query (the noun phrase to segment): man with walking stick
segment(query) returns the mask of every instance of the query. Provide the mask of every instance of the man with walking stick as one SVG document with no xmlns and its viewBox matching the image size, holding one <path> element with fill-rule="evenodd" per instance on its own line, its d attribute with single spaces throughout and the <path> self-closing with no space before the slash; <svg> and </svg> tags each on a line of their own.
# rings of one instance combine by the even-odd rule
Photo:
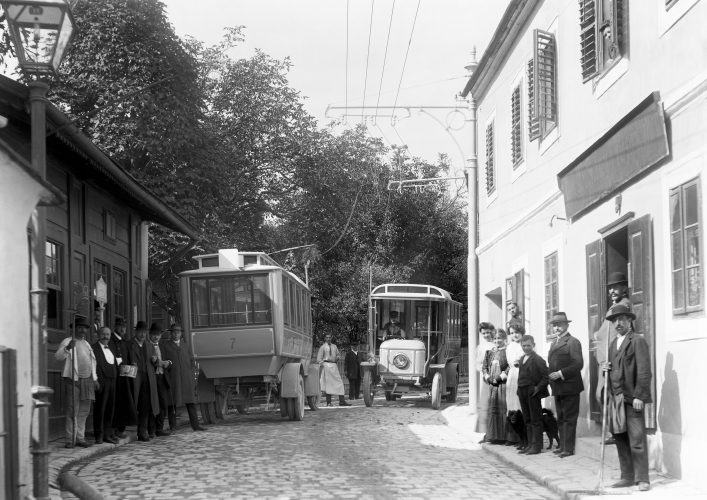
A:
<svg viewBox="0 0 707 500">
<path fill-rule="evenodd" d="M 95 400 L 95 393 L 100 387 L 96 371 L 96 358 L 90 344 L 85 340 L 91 326 L 85 318 L 79 316 L 71 326 L 73 331 L 72 337 L 67 337 L 61 342 L 55 355 L 56 361 L 65 361 L 62 373 L 65 389 L 66 410 L 65 447 L 70 448 L 77 446 L 86 448 L 93 446 L 85 441 L 85 423 L 91 407 L 91 401 Z"/>
</svg>

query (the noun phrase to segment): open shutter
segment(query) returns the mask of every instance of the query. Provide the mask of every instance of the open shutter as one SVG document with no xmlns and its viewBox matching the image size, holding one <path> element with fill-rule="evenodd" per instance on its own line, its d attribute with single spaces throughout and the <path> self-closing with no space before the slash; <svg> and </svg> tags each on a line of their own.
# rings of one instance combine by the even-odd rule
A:
<svg viewBox="0 0 707 500">
<path fill-rule="evenodd" d="M 598 383 L 599 372 L 597 364 L 597 357 L 596 353 L 597 343 L 594 338 L 594 334 L 602 325 L 604 318 L 605 299 L 602 263 L 602 240 L 596 240 L 586 246 L 587 305 L 588 309 L 589 363 L 590 386 L 591 390 L 589 399 L 591 420 L 601 422 L 601 407 L 594 396 Z"/>
<path fill-rule="evenodd" d="M 583 82 L 590 80 L 598 71 L 597 46 L 596 11 L 596 4 L 595 0 L 579 0 L 580 6 L 580 41 L 581 65 Z"/>
<path fill-rule="evenodd" d="M 535 29 L 534 34 L 534 76 L 535 98 L 535 117 L 539 122 L 539 133 L 542 138 L 553 128 L 556 120 L 556 105 L 557 101 L 556 86 L 556 46 L 554 34 L 541 30 Z"/>
<path fill-rule="evenodd" d="M 536 115 L 535 102 L 535 86 L 534 63 L 534 58 L 528 61 L 526 75 L 527 73 L 528 89 L 528 130 L 529 140 L 532 142 L 540 137 L 539 121 Z"/>
<path fill-rule="evenodd" d="M 494 125 L 492 121 L 486 128 L 486 188 L 487 194 L 492 193 L 495 189 L 494 149 Z"/>
<path fill-rule="evenodd" d="M 522 318 L 527 331 L 527 324 L 524 323 L 527 318 L 527 314 L 525 301 L 524 286 L 524 269 L 520 269 L 514 276 L 515 285 L 514 294 L 514 300 L 518 305 L 521 310 L 522 314 L 521 318 Z M 525 333 L 530 334 L 530 332 L 528 331 Z"/>
<path fill-rule="evenodd" d="M 632 311 L 636 316 L 634 323 L 634 331 L 642 335 L 649 345 L 650 350 L 652 375 L 651 392 L 653 403 L 646 404 L 645 417 L 646 428 L 656 428 L 655 407 L 656 396 L 655 343 L 655 320 L 653 308 L 654 281 L 652 247 L 651 220 L 650 215 L 646 215 L 629 223 L 628 227 L 629 237 L 629 264 L 628 274 L 630 299 L 632 303 Z"/>
</svg>

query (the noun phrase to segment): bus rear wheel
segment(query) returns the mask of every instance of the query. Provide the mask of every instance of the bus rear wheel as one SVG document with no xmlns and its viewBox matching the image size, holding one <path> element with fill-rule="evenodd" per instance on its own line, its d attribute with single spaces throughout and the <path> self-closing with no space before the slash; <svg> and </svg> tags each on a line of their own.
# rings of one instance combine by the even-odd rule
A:
<svg viewBox="0 0 707 500">
<path fill-rule="evenodd" d="M 386 401 L 391 401 L 393 400 L 393 396 L 392 391 L 385 391 L 385 397 Z"/>
<path fill-rule="evenodd" d="M 307 399 L 308 406 L 309 406 L 311 410 L 315 411 L 319 409 L 319 396 L 308 396 Z"/>
<path fill-rule="evenodd" d="M 201 403 L 200 406 L 202 419 L 205 424 L 214 424 L 217 420 L 214 403 L 210 402 L 211 403 Z"/>
<path fill-rule="evenodd" d="M 371 407 L 373 403 L 372 382 L 372 375 L 370 370 L 366 370 L 364 374 L 363 381 L 363 392 L 364 402 L 367 407 Z"/>
<path fill-rule="evenodd" d="M 436 372 L 433 378 L 432 385 L 432 408 L 436 410 L 441 409 L 441 398 L 443 390 L 442 385 L 442 375 L 440 372 Z"/>
<path fill-rule="evenodd" d="M 448 393 L 446 397 L 446 401 L 450 403 L 455 403 L 457 398 L 458 391 L 459 375 L 455 374 L 454 382 L 453 386 L 449 387 L 447 387 Z"/>
<path fill-rule="evenodd" d="M 302 376 L 298 375 L 297 397 L 293 398 L 288 398 L 288 416 L 291 421 L 302 421 L 304 417 L 305 391 L 304 381 Z"/>
<path fill-rule="evenodd" d="M 280 413 L 281 417 L 286 418 L 288 417 L 288 412 L 289 400 L 281 397 L 279 399 L 280 409 Z"/>
</svg>

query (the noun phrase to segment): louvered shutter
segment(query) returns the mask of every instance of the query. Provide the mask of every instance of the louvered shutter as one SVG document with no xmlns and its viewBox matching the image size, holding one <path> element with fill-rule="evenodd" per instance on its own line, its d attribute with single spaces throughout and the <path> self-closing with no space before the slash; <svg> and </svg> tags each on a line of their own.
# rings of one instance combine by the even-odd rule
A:
<svg viewBox="0 0 707 500">
<path fill-rule="evenodd" d="M 540 137 L 539 126 L 539 122 L 536 116 L 535 106 L 534 65 L 534 59 L 530 59 L 527 64 L 527 72 L 526 72 L 528 84 L 528 131 L 529 139 L 531 142 Z"/>
<path fill-rule="evenodd" d="M 597 46 L 596 11 L 596 4 L 595 0 L 579 0 L 580 6 L 580 39 L 581 63 L 583 82 L 586 82 L 596 75 L 598 71 Z"/>
<path fill-rule="evenodd" d="M 556 122 L 557 95 L 556 82 L 556 46 L 554 34 L 536 29 L 534 33 L 534 67 L 535 113 L 534 117 L 539 121 L 539 133 L 542 138 L 553 128 Z"/>
<path fill-rule="evenodd" d="M 588 339 L 589 377 L 591 390 L 589 399 L 590 419 L 600 423 L 602 419 L 602 409 L 594 395 L 598 386 L 600 374 L 597 363 L 597 342 L 594 337 L 595 332 L 603 325 L 606 297 L 604 283 L 604 268 L 603 263 L 602 240 L 596 240 L 586 246 L 586 268 L 587 290 L 588 324 Z"/>
<path fill-rule="evenodd" d="M 493 122 L 488 124 L 486 130 L 486 187 L 487 195 L 494 191 L 495 187 L 494 155 L 494 135 Z"/>
<path fill-rule="evenodd" d="M 522 132 L 521 127 L 522 123 L 521 116 L 521 87 L 519 84 L 514 90 L 511 97 L 511 116 L 512 120 L 511 141 L 511 156 L 514 170 L 522 160 Z"/>
</svg>

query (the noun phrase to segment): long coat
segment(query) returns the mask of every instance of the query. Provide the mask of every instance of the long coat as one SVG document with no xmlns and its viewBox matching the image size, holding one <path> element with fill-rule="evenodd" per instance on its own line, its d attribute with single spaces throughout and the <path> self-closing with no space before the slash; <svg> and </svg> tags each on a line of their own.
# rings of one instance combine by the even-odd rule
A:
<svg viewBox="0 0 707 500">
<path fill-rule="evenodd" d="M 158 415 L 160 411 L 155 372 L 154 367 L 151 362 L 147 349 L 147 345 L 150 341 L 144 340 L 142 347 L 138 344 L 136 338 L 129 342 L 128 356 L 129 360 L 129 364 L 139 365 L 144 358 L 150 390 L 151 409 L 154 415 Z M 139 395 L 140 383 L 141 383 L 139 370 L 137 375 L 133 380 L 133 393 L 137 403 L 137 395 Z"/>
<path fill-rule="evenodd" d="M 361 378 L 359 367 L 360 363 L 360 356 L 352 351 L 349 351 L 346 355 L 344 365 L 344 370 L 345 374 L 348 379 L 356 379 Z"/>
<path fill-rule="evenodd" d="M 152 361 L 153 356 L 157 356 L 156 350 L 159 349 L 160 353 L 159 359 L 166 362 L 164 345 L 159 341 L 156 347 L 152 342 L 147 342 L 147 347 L 148 357 L 155 370 L 155 374 L 157 374 L 157 366 Z M 172 394 L 172 390 L 167 372 L 167 368 L 163 368 L 164 380 L 167 387 L 164 396 L 167 405 L 172 407 L 175 403 Z M 158 391 L 166 389 L 157 384 Z"/>
<path fill-rule="evenodd" d="M 567 333 L 553 342 L 548 353 L 548 357 L 549 373 L 561 371 L 562 377 L 556 380 L 550 380 L 550 384 L 554 396 L 560 396 L 580 394 L 584 389 L 581 373 L 583 366 L 583 360 L 581 344 L 579 340 Z"/>
<path fill-rule="evenodd" d="M 173 401 L 175 405 L 190 404 L 196 403 L 195 390 L 196 383 L 193 368 L 195 364 L 189 346 L 182 337 L 179 346 L 172 340 L 161 340 L 163 359 L 171 361 L 171 365 L 165 369 L 166 377 L 171 388 L 172 392 Z"/>
<path fill-rule="evenodd" d="M 118 376 L 116 384 L 116 396 L 115 409 L 112 426 L 116 428 L 137 425 L 138 421 L 134 391 L 133 380 L 127 377 Z M 129 341 L 120 338 L 113 333 L 108 345 L 113 349 L 114 354 L 122 360 L 121 364 L 118 368 L 122 365 L 129 365 Z"/>
<path fill-rule="evenodd" d="M 622 392 L 626 403 L 632 403 L 634 398 L 640 399 L 644 403 L 652 403 L 650 383 L 652 379 L 651 363 L 649 346 L 643 337 L 630 330 L 619 349 L 615 338 L 610 347 L 610 358 L 611 364 L 610 379 L 614 394 Z"/>
</svg>

